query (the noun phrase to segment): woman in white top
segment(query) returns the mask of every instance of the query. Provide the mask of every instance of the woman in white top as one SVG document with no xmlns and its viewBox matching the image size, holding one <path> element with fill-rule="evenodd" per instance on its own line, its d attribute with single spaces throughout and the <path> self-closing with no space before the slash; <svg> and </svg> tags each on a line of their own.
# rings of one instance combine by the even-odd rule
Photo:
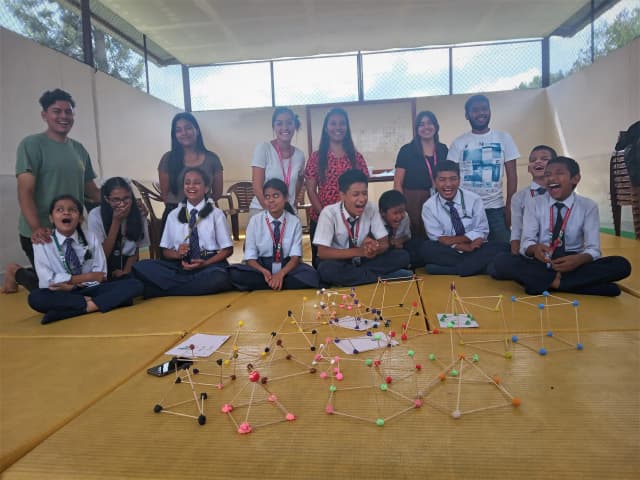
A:
<svg viewBox="0 0 640 480">
<path fill-rule="evenodd" d="M 142 215 L 135 201 L 132 189 L 128 181 L 121 177 L 111 177 L 101 187 L 102 204 L 91 211 L 88 216 L 88 228 L 98 239 L 101 243 L 107 260 L 109 279 L 117 279 L 126 277 L 131 273 L 132 265 L 139 260 L 139 248 L 149 246 L 148 228 L 146 220 Z"/>
<path fill-rule="evenodd" d="M 235 288 L 242 291 L 250 290 L 271 289 L 275 290 L 290 289 L 319 288 L 319 278 L 317 272 L 310 266 L 302 262 L 302 234 L 299 219 L 291 212 L 286 185 L 281 179 L 270 179 L 264 185 L 262 195 L 268 208 L 264 212 L 253 216 L 247 226 L 244 258 L 246 265 L 233 265 L 230 269 L 231 278 Z"/>
<path fill-rule="evenodd" d="M 185 170 L 183 187 L 185 199 L 178 207 L 169 213 L 160 244 L 165 260 L 145 260 L 135 263 L 133 267 L 134 276 L 144 282 L 144 298 L 163 296 L 190 296 L 212 294 L 232 289 L 227 270 L 228 266 L 227 259 L 233 252 L 233 245 L 224 213 L 216 207 L 212 199 L 207 197 L 210 181 L 205 172 L 196 166 Z"/>
<path fill-rule="evenodd" d="M 300 121 L 295 113 L 289 107 L 277 107 L 272 116 L 272 122 L 275 138 L 269 142 L 263 142 L 256 146 L 251 164 L 252 170 L 252 182 L 255 195 L 250 205 L 250 217 L 268 208 L 263 194 L 263 188 L 266 180 L 277 178 L 283 181 L 287 185 L 288 198 L 295 200 L 303 185 L 304 177 L 305 158 L 303 152 L 291 144 L 293 136 L 300 129 Z"/>
</svg>

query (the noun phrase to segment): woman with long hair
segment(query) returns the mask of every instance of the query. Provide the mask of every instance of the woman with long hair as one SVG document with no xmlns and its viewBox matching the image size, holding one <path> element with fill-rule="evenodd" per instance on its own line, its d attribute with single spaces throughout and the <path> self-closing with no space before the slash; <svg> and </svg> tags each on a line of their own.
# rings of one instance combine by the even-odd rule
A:
<svg viewBox="0 0 640 480">
<path fill-rule="evenodd" d="M 307 191 L 312 207 L 310 214 L 310 236 L 313 240 L 320 211 L 326 206 L 337 202 L 341 199 L 337 180 L 344 171 L 355 169 L 360 170 L 368 177 L 369 173 L 367 165 L 363 157 L 355 148 L 352 138 L 347 112 L 341 108 L 333 108 L 326 114 L 323 124 L 320 142 L 318 150 L 311 154 L 305 170 L 305 177 L 307 184 Z M 316 266 L 317 248 L 312 243 L 312 258 L 314 266 Z"/>
<path fill-rule="evenodd" d="M 295 200 L 303 185 L 303 174 L 305 163 L 304 152 L 292 145 L 292 139 L 300 127 L 300 121 L 297 115 L 288 107 L 277 107 L 274 111 L 272 117 L 272 126 L 275 138 L 268 142 L 262 142 L 256 146 L 251 164 L 252 170 L 252 182 L 255 195 L 250 205 L 250 217 L 268 208 L 263 193 L 263 188 L 266 181 L 275 178 L 282 180 L 287 186 L 288 198 L 292 200 L 292 206 L 295 212 Z"/>
<path fill-rule="evenodd" d="M 171 127 L 171 150 L 163 155 L 158 166 L 160 190 L 165 206 L 163 217 L 163 226 L 169 212 L 176 208 L 183 199 L 183 181 L 185 170 L 192 167 L 196 167 L 200 169 L 211 179 L 211 183 L 206 186 L 211 198 L 215 201 L 222 195 L 223 181 L 223 168 L 218 155 L 206 148 L 204 144 L 200 127 L 196 119 L 191 113 L 183 112 L 175 115 L 172 120 Z"/>
<path fill-rule="evenodd" d="M 430 111 L 422 111 L 417 116 L 414 123 L 414 137 L 412 141 L 401 148 L 397 156 L 394 179 L 394 189 L 403 193 L 407 199 L 406 207 L 411 223 L 412 239 L 426 239 L 426 232 L 421 218 L 422 206 L 430 196 L 431 192 L 434 187 L 433 173 L 438 162 L 446 160 L 448 151 L 447 146 L 439 142 L 439 124 L 435 114 Z"/>
</svg>

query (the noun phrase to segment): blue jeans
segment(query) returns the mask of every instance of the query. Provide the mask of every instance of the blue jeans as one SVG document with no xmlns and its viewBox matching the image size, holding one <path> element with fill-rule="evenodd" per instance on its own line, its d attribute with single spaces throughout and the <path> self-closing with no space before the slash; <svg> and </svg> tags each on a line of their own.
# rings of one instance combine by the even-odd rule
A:
<svg viewBox="0 0 640 480">
<path fill-rule="evenodd" d="M 489 225 L 489 232 L 488 241 L 510 243 L 510 229 L 506 226 L 505 207 L 500 208 L 486 209 L 485 210 Z"/>
</svg>

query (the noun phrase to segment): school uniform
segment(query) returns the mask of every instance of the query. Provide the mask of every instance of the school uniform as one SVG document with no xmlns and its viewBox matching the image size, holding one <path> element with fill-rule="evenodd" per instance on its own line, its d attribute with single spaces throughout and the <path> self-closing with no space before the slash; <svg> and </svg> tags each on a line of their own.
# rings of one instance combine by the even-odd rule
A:
<svg viewBox="0 0 640 480">
<path fill-rule="evenodd" d="M 141 216 L 142 233 L 142 237 L 136 241 L 127 238 L 126 233 L 126 222 L 121 225 L 121 229 L 117 237 L 112 251 L 107 259 L 108 275 L 110 279 L 114 270 L 122 270 L 130 257 L 135 255 L 139 248 L 149 247 L 149 238 L 147 222 L 145 218 Z M 89 212 L 87 221 L 89 230 L 97 237 L 99 241 L 102 245 L 107 237 L 102 218 L 101 211 L 101 207 L 96 207 Z"/>
<path fill-rule="evenodd" d="M 534 182 L 532 182 L 529 186 L 516 192 L 512 197 L 511 202 L 511 232 L 510 241 L 516 240 L 520 241 L 522 236 L 522 230 L 525 207 L 539 197 L 544 196 L 546 192 L 546 188 Z"/>
<path fill-rule="evenodd" d="M 102 272 L 106 275 L 106 260 L 101 243 L 91 232 L 85 232 L 86 245 L 76 231 L 68 238 L 54 230 L 50 243 L 34 245 L 35 266 L 39 281 L 39 288 L 30 292 L 28 299 L 29 305 L 35 310 L 45 314 L 41 322 L 45 324 L 86 313 L 86 297 L 91 297 L 100 312 L 104 313 L 117 307 L 131 305 L 133 298 L 142 294 L 143 286 L 137 279 L 124 279 L 119 282 L 108 282 L 93 286 L 85 287 L 79 285 L 70 291 L 57 291 L 49 290 L 49 285 L 66 282 L 74 275 L 93 272 Z"/>
<path fill-rule="evenodd" d="M 244 256 L 245 261 L 254 260 L 272 273 L 276 273 L 290 261 L 292 256 L 302 258 L 302 232 L 300 222 L 297 216 L 285 211 L 279 218 L 275 218 L 266 210 L 251 218 L 247 227 Z M 238 264 L 230 267 L 229 271 L 234 288 L 242 291 L 270 289 L 262 273 L 248 265 Z M 319 277 L 315 269 L 300 260 L 299 264 L 284 277 L 282 289 L 319 288 Z"/>
<path fill-rule="evenodd" d="M 558 290 L 578 293 L 613 296 L 621 294 L 618 286 L 612 283 L 624 278 L 630 274 L 631 266 L 625 258 L 617 256 L 602 257 L 600 248 L 599 217 L 598 207 L 594 201 L 573 193 L 560 203 L 547 194 L 527 206 L 524 215 L 520 255 L 501 255 L 495 259 L 495 279 L 512 279 L 523 285 L 528 294 L 536 295 L 548 290 L 557 273 L 547 264 L 526 255 L 526 251 L 529 247 L 539 243 L 552 246 L 552 259 L 568 255 L 586 253 L 592 257 L 593 261 L 583 265 L 570 272 L 562 273 Z"/>
<path fill-rule="evenodd" d="M 145 286 L 144 293 L 145 298 L 164 296 L 193 296 L 211 294 L 229 290 L 232 288 L 227 269 L 228 265 L 226 260 L 195 270 L 183 270 L 181 260 L 142 260 L 133 265 L 134 276 L 142 280 Z M 205 207 L 207 201 L 203 200 L 194 206 L 187 202 L 188 222 L 182 223 L 178 217 L 184 203 L 169 213 L 160 244 L 161 248 L 178 250 L 181 244 L 190 243 L 190 256 L 194 258 L 209 259 L 220 251 L 233 245 L 224 213 L 215 206 L 205 218 L 198 217 L 198 213 Z"/>
<path fill-rule="evenodd" d="M 509 250 L 509 245 L 503 242 L 486 242 L 489 232 L 489 226 L 482 199 L 476 194 L 468 190 L 459 188 L 451 204 L 438 193 L 425 202 L 422 211 L 422 217 L 429 239 L 423 242 L 421 252 L 428 273 L 435 274 L 446 274 L 468 276 L 484 273 L 496 254 Z M 484 244 L 479 248 L 471 252 L 462 252 L 439 242 L 438 238 L 444 236 L 456 236 L 463 235 L 473 241 L 479 238 L 485 240 Z"/>
<path fill-rule="evenodd" d="M 402 248 L 410 254 L 410 267 L 414 268 L 425 265 L 420 252 L 423 240 L 419 238 L 412 238 L 411 228 L 412 229 L 410 217 L 406 211 L 397 229 L 394 230 L 383 218 L 383 223 L 388 232 L 390 245 L 388 249 L 396 249 L 391 243 L 391 239 L 404 239 L 403 247 Z"/>
<path fill-rule="evenodd" d="M 345 249 L 360 246 L 368 236 L 378 240 L 389 236 L 378 210 L 372 202 L 367 203 L 361 216 L 353 219 L 345 209 L 342 201 L 325 207 L 321 212 L 313 240 L 313 244 L 339 249 Z M 346 260 L 319 260 L 318 271 L 322 282 L 332 285 L 352 286 L 377 282 L 378 278 L 390 275 L 394 276 L 400 269 L 403 276 L 411 271 L 405 271 L 410 262 L 409 253 L 402 249 L 391 249 L 373 258 L 357 257 Z"/>
</svg>

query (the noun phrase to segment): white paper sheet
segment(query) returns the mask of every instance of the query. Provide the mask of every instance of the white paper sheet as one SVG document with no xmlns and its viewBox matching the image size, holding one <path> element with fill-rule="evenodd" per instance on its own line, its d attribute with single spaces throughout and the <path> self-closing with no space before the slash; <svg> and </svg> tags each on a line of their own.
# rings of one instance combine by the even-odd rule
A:
<svg viewBox="0 0 640 480">
<path fill-rule="evenodd" d="M 480 327 L 476 320 L 472 316 L 465 314 L 438 313 L 437 318 L 439 322 L 440 328 L 475 328 Z M 451 322 L 453 322 L 453 326 L 449 327 Z"/>
<path fill-rule="evenodd" d="M 397 341 L 392 339 L 383 333 L 379 332 L 380 339 L 376 341 L 376 334 L 375 333 L 370 336 L 364 335 L 365 336 L 346 338 L 340 338 L 339 342 L 333 342 L 337 347 L 345 353 L 350 355 L 355 354 L 354 349 L 359 353 L 387 347 L 390 342 L 392 346 L 398 345 Z"/>
<path fill-rule="evenodd" d="M 222 346 L 230 336 L 226 335 L 195 334 L 170 350 L 166 352 L 167 355 L 185 357 L 185 358 L 196 357 L 206 357 L 210 356 Z M 194 345 L 194 350 L 190 349 L 190 345 Z"/>
<path fill-rule="evenodd" d="M 371 318 L 348 316 L 339 318 L 339 322 L 333 322 L 334 325 L 353 330 L 357 330 L 364 331 L 371 329 L 375 330 L 374 324 L 380 327 L 381 321 L 375 321 Z"/>
</svg>

